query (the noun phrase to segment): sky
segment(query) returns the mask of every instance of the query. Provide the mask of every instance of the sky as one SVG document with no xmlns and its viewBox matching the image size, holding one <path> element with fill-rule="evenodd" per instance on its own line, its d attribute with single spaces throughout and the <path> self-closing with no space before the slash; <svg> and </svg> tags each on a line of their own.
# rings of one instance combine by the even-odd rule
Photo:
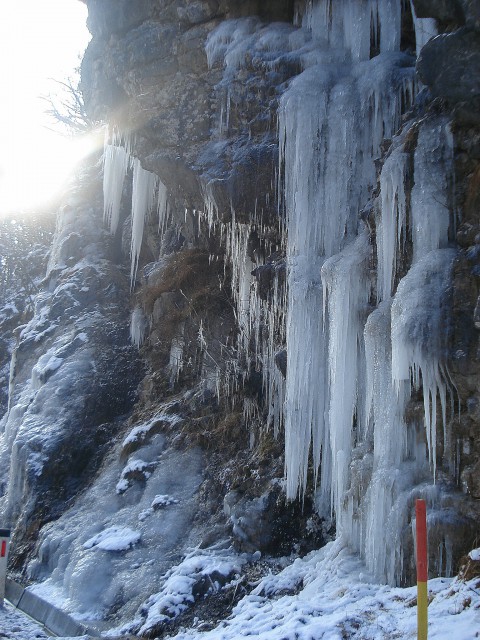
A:
<svg viewBox="0 0 480 640">
<path fill-rule="evenodd" d="M 86 25 L 87 11 L 86 6 L 78 0 L 15 0 L 7 2 L 3 0 L 0 7 L 0 215 L 39 208 L 60 188 L 80 153 L 80 143 L 73 144 L 72 140 L 51 131 L 52 122 L 45 113 L 49 105 L 39 97 L 59 91 L 54 79 L 61 81 L 73 76 L 90 38 Z"/>
</svg>

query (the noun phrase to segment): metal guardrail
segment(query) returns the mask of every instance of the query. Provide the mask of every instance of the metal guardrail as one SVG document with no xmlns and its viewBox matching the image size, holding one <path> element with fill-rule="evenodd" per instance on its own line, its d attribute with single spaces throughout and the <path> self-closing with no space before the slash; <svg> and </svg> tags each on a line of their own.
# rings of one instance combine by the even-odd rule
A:
<svg viewBox="0 0 480 640">
<path fill-rule="evenodd" d="M 42 625 L 49 631 L 56 635 L 60 636 L 75 637 L 88 635 L 95 637 L 99 637 L 98 632 L 89 628 L 82 624 L 76 621 L 69 615 L 30 591 L 26 589 L 16 582 L 7 578 L 6 582 L 5 593 L 7 599 L 17 608 Z"/>
</svg>

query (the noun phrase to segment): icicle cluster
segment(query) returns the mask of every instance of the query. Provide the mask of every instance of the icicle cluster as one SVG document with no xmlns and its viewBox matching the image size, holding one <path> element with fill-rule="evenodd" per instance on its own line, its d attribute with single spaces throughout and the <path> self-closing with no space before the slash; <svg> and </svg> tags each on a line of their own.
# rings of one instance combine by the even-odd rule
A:
<svg viewBox="0 0 480 640">
<path fill-rule="evenodd" d="M 104 204 L 104 218 L 109 227 L 111 233 L 115 234 L 119 223 L 121 203 L 125 178 L 129 169 L 133 166 L 132 204 L 131 269 L 131 282 L 133 287 L 135 281 L 145 225 L 154 208 L 155 200 L 157 201 L 158 224 L 161 235 L 165 230 L 169 213 L 167 191 L 166 187 L 156 175 L 143 169 L 139 160 L 131 155 L 131 142 L 128 136 L 122 136 L 114 129 L 111 139 L 106 139 L 104 155 L 104 177 L 103 182 Z"/>
<path fill-rule="evenodd" d="M 432 483 L 436 462 L 437 403 L 445 438 L 449 439 L 447 409 L 450 391 L 443 353 L 444 311 L 453 255 L 447 247 L 452 215 L 450 198 L 453 149 L 448 121 L 430 118 L 400 131 L 402 113 L 412 104 L 416 90 L 412 58 L 400 52 L 402 13 L 414 8 L 401 0 L 318 0 L 308 3 L 300 29 L 283 34 L 254 20 L 227 21 L 211 34 L 206 48 L 210 66 L 224 61 L 226 68 L 223 85 L 228 95 L 230 80 L 262 41 L 274 50 L 282 37 L 282 47 L 304 67 L 281 98 L 279 113 L 280 162 L 279 189 L 286 220 L 287 301 L 276 282 L 269 302 L 259 299 L 251 272 L 255 265 L 247 251 L 251 227 L 233 221 L 224 235 L 233 271 L 233 288 L 240 334 L 239 347 L 248 365 L 262 367 L 270 414 L 276 426 L 285 423 L 286 495 L 292 499 L 304 493 L 311 467 L 318 481 L 317 506 L 321 514 L 336 516 L 338 536 L 363 556 L 368 567 L 379 579 L 396 582 L 402 562 L 402 540 L 419 482 L 426 497 L 438 499 L 439 491 Z M 404 416 L 413 389 L 422 385 L 424 399 L 424 425 Z M 376 246 L 372 246 L 366 229 L 359 230 L 360 213 L 367 205 L 375 211 Z M 418 49 L 435 33 L 433 21 L 417 19 L 412 12 Z M 393 141 L 380 176 L 380 193 L 375 203 L 368 205 L 377 182 L 376 161 L 382 156 L 384 139 Z M 273 354 L 286 339 L 288 366 L 286 382 L 278 373 Z M 205 205 L 210 226 L 216 225 L 217 207 L 210 188 L 205 186 Z M 370 272 L 375 261 L 378 265 L 376 283 Z M 371 312 L 376 293 L 378 308 Z M 427 447 L 418 434 L 422 428 Z"/>
<path fill-rule="evenodd" d="M 115 234 L 119 223 L 120 211 L 124 182 L 127 173 L 130 165 L 130 140 L 128 136 L 122 137 L 115 128 L 111 137 L 106 136 L 104 154 L 103 191 L 104 197 L 104 219 L 109 228 L 111 233 Z"/>
<path fill-rule="evenodd" d="M 140 348 L 144 341 L 147 328 L 148 328 L 148 321 L 144 313 L 142 308 L 140 306 L 136 306 L 133 311 L 131 316 L 130 333 L 131 342 L 138 348 Z"/>
<path fill-rule="evenodd" d="M 405 423 L 405 409 L 413 388 L 422 385 L 428 458 L 435 475 L 438 400 L 445 441 L 448 437 L 447 418 L 448 377 L 443 364 L 442 339 L 445 316 L 443 310 L 454 255 L 447 247 L 451 212 L 449 199 L 452 164 L 452 143 L 448 123 L 442 120 L 425 121 L 415 133 L 407 127 L 396 139 L 382 169 L 377 220 L 378 300 L 384 302 L 369 317 L 362 336 L 370 290 L 367 274 L 369 252 L 361 235 L 342 252 L 342 248 L 356 233 L 356 222 L 375 182 L 374 161 L 379 156 L 382 138 L 392 138 L 400 125 L 400 108 L 413 100 L 414 78 L 398 51 L 400 38 L 401 2 L 376 0 L 366 3 L 371 10 L 355 15 L 361 5 L 347 1 L 313 3 L 303 20 L 319 43 L 315 56 L 308 56 L 309 67 L 293 83 L 281 102 L 280 129 L 288 230 L 288 306 L 287 337 L 289 368 L 287 379 L 285 410 L 287 495 L 294 497 L 305 489 L 311 447 L 314 469 L 320 468 L 318 507 L 326 515 L 328 507 L 336 514 L 338 535 L 364 556 L 368 567 L 380 578 L 395 582 L 402 562 L 402 537 L 418 480 L 428 481 L 428 464 L 415 432 L 417 426 Z M 395 292 L 402 251 L 407 241 L 413 246 L 413 265 Z M 374 43 L 381 54 L 370 60 L 370 26 L 380 39 Z M 416 136 L 416 147 L 412 158 L 406 144 Z M 415 19 L 417 32 L 427 25 Z M 320 268 L 324 291 L 319 287 Z M 366 455 L 373 443 L 373 457 Z"/>
<path fill-rule="evenodd" d="M 305 490 L 310 448 L 312 442 L 314 468 L 321 466 L 322 496 L 330 495 L 332 484 L 340 485 L 336 477 L 337 464 L 331 456 L 340 456 L 336 444 L 332 447 L 336 426 L 330 424 L 327 360 L 329 330 L 324 331 L 321 310 L 324 305 L 320 282 L 320 271 L 324 261 L 339 252 L 347 241 L 355 236 L 360 212 L 376 180 L 375 159 L 379 157 L 383 137 L 392 137 L 400 123 L 401 106 L 412 100 L 414 87 L 413 68 L 405 66 L 406 58 L 400 53 L 389 52 L 396 48 L 387 37 L 381 50 L 390 51 L 369 61 L 370 25 L 356 34 L 361 39 L 350 44 L 355 49 L 348 52 L 355 61 L 346 64 L 347 56 L 342 51 L 348 44 L 353 25 L 350 10 L 354 13 L 359 3 L 345 2 L 333 5 L 327 1 L 313 5 L 304 20 L 319 42 L 314 63 L 297 78 L 283 97 L 280 112 L 280 146 L 285 177 L 285 202 L 288 226 L 288 287 L 289 293 L 287 327 L 288 360 L 294 363 L 287 378 L 285 412 L 287 495 L 292 498 Z M 386 39 L 392 24 L 400 23 L 399 9 L 389 13 L 384 3 L 370 2 L 376 20 L 389 14 L 388 27 L 381 22 L 380 32 Z M 343 380 L 353 389 L 359 373 L 353 366 L 347 366 L 352 381 Z M 310 390 L 317 387 L 318 391 L 313 398 Z"/>
</svg>

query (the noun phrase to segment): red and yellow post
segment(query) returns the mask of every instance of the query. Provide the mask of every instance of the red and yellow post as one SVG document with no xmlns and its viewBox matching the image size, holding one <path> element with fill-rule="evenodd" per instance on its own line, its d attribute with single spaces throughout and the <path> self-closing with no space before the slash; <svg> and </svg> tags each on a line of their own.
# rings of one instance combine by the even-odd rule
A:
<svg viewBox="0 0 480 640">
<path fill-rule="evenodd" d="M 428 634 L 428 591 L 427 587 L 428 575 L 427 534 L 426 511 L 426 500 L 416 499 L 416 550 L 417 572 L 417 636 L 418 640 L 427 640 Z"/>
<path fill-rule="evenodd" d="M 10 529 L 0 529 L 0 606 L 3 606 L 5 594 L 5 585 L 7 569 L 8 554 L 10 538 Z"/>
</svg>

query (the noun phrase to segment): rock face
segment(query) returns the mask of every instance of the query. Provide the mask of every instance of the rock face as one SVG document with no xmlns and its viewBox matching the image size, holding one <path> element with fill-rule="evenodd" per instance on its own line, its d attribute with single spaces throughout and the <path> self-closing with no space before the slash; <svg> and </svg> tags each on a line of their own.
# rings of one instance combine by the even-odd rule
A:
<svg viewBox="0 0 480 640">
<path fill-rule="evenodd" d="M 13 560 L 16 566 L 30 550 L 40 527 L 61 514 L 67 504 L 84 486 L 96 472 L 112 436 L 118 428 L 117 418 L 128 412 L 134 400 L 142 368 L 128 340 L 128 324 L 122 302 L 128 295 L 128 283 L 112 262 L 111 244 L 98 234 L 98 218 L 101 214 L 92 191 L 93 176 L 82 176 L 87 188 L 76 187 L 60 215 L 46 276 L 36 297 L 33 316 L 28 323 L 16 329 L 17 340 L 14 350 L 10 389 L 9 408 L 2 420 L 2 451 L 3 521 L 14 528 L 16 544 Z"/>
<path fill-rule="evenodd" d="M 418 72 L 421 79 L 431 89 L 433 96 L 443 98 L 454 104 L 460 102 L 467 102 L 478 97 L 480 90 L 479 75 L 471 72 L 480 65 L 480 33 L 470 28 L 463 28 L 452 33 L 439 36 L 427 44 L 423 49 L 418 62 Z"/>
<path fill-rule="evenodd" d="M 28 324 L 20 329 L 2 444 L 3 513 L 16 528 L 15 567 L 29 559 L 28 578 L 46 581 L 43 593 L 62 592 L 75 615 L 100 617 L 130 633 L 163 633 L 165 621 L 150 624 L 151 595 L 192 545 L 210 552 L 233 545 L 246 563 L 266 554 L 305 553 L 337 533 L 381 580 L 411 584 L 414 574 L 411 532 L 414 498 L 427 497 L 431 513 L 431 573 L 450 573 L 473 542 L 479 514 L 480 481 L 479 392 L 480 159 L 478 2 L 463 0 L 415 1 L 415 16 L 407 3 L 377 3 L 381 10 L 369 20 L 365 2 L 332 3 L 330 14 L 305 1 L 88 0 L 91 41 L 82 64 L 82 88 L 90 115 L 109 124 L 110 148 L 137 160 L 109 181 L 119 200 L 119 225 L 112 237 L 102 228 L 98 170 L 85 174 L 60 212 L 47 273 Z M 414 97 L 414 50 L 433 29 L 431 18 L 445 31 L 424 45 L 416 64 L 423 91 Z M 161 217 L 138 215 L 140 203 L 153 195 Z M 125 528 L 126 546 L 112 550 L 100 546 Z M 94 578 L 101 564 L 99 587 L 84 597 L 83 585 Z M 137 246 L 132 281 L 128 280 L 130 247 Z M 98 505 L 102 522 L 90 522 L 91 505 Z"/>
</svg>

